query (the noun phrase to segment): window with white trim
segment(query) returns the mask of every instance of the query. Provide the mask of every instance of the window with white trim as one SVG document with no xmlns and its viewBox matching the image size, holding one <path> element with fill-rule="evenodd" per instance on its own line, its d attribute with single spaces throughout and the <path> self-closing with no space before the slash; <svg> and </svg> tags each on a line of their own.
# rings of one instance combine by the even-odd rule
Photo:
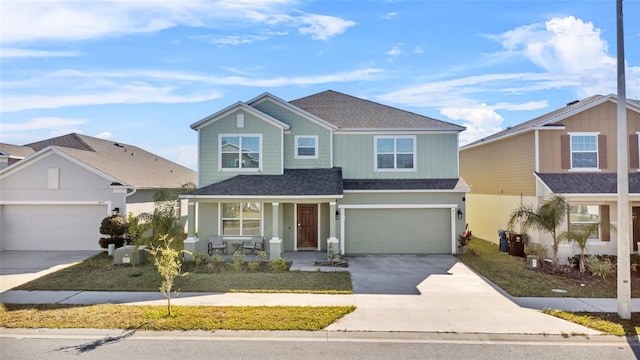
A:
<svg viewBox="0 0 640 360">
<path fill-rule="evenodd" d="M 295 135 L 295 159 L 318 159 L 318 136 L 309 136 Z"/>
<path fill-rule="evenodd" d="M 600 205 L 578 205 L 576 206 L 570 206 L 569 221 L 569 229 L 572 231 L 577 231 L 579 232 L 594 224 L 600 224 Z M 600 230 L 598 227 L 598 230 L 588 238 L 594 240 L 600 238 L 599 234 Z"/>
<path fill-rule="evenodd" d="M 261 168 L 261 161 L 262 139 L 262 135 L 219 135 L 219 157 L 220 169 L 234 169 L 257 170 Z"/>
<path fill-rule="evenodd" d="M 374 167 L 376 171 L 406 171 L 415 170 L 416 162 L 416 136 L 398 136 L 394 137 L 380 136 L 374 136 L 374 142 L 375 154 Z"/>
<path fill-rule="evenodd" d="M 248 202 L 246 203 L 223 203 L 222 206 L 221 220 L 222 224 L 222 235 L 229 236 L 248 236 L 261 235 L 261 203 Z"/>
<path fill-rule="evenodd" d="M 598 135 L 591 133 L 584 133 L 582 134 L 570 134 L 571 147 L 571 169 L 598 169 Z"/>
</svg>

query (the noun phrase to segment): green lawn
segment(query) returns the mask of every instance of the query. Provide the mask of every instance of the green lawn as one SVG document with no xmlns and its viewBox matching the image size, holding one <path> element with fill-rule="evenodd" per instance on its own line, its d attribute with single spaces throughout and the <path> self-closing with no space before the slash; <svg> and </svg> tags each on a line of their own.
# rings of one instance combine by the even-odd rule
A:
<svg viewBox="0 0 640 360">
<path fill-rule="evenodd" d="M 1 304 L 0 309 L 0 327 L 11 328 L 89 328 L 106 329 L 173 330 L 297 330 L 316 331 L 324 328 L 354 310 L 353 306 L 301 307 L 271 306 L 237 307 L 188 306 L 172 306 L 172 316 L 167 316 L 167 306 L 90 305 L 85 306 L 53 304 Z"/>
<path fill-rule="evenodd" d="M 185 276 L 176 279 L 174 289 L 184 292 L 266 292 L 319 293 L 352 293 L 351 278 L 349 272 L 307 272 L 295 271 L 278 273 L 223 273 L 219 274 L 202 272 L 192 272 Z M 73 266 L 42 277 L 17 287 L 16 290 L 40 290 L 117 291 L 157 291 L 162 280 L 152 263 L 134 267 L 130 265 L 114 265 L 112 258 L 105 253 L 101 253 Z"/>
<path fill-rule="evenodd" d="M 460 260 L 481 274 L 513 296 L 522 297 L 574 297 L 607 298 L 616 297 L 617 285 L 615 277 L 610 277 L 606 279 L 590 276 L 580 279 L 569 278 L 561 275 L 554 275 L 535 270 L 527 269 L 525 265 L 525 259 L 500 252 L 498 245 L 474 237 L 469 244 L 466 254 L 457 256 Z M 632 297 L 640 299 L 640 284 L 632 282 Z M 568 291 L 564 293 L 552 292 L 551 289 L 560 289 Z"/>
</svg>

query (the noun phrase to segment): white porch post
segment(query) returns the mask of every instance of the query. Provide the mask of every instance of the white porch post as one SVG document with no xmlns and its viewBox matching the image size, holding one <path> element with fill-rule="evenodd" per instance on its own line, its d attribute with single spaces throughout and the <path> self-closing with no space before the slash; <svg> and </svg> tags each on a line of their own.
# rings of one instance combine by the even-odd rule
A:
<svg viewBox="0 0 640 360">
<path fill-rule="evenodd" d="M 188 209 L 187 220 L 188 232 L 187 237 L 184 241 L 184 250 L 188 251 L 184 255 L 184 262 L 193 261 L 193 254 L 200 252 L 199 247 L 199 239 L 195 236 L 196 220 L 196 206 L 195 202 L 188 202 Z"/>
<path fill-rule="evenodd" d="M 336 237 L 336 221 L 335 217 L 336 211 L 336 202 L 329 202 L 330 209 L 329 214 L 329 222 L 330 226 L 329 231 L 329 238 L 327 241 L 327 256 L 329 260 L 335 259 L 335 258 L 340 256 L 341 251 L 339 249 L 339 241 Z"/>
<path fill-rule="evenodd" d="M 275 202 L 272 205 L 272 237 L 269 241 L 269 259 L 278 259 L 282 257 L 282 241 L 279 237 L 280 210 L 279 203 Z"/>
</svg>

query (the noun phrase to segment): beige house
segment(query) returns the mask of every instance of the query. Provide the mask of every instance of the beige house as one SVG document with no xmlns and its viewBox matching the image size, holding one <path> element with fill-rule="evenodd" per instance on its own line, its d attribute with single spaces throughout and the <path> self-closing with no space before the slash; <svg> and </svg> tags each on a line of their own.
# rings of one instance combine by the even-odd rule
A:
<svg viewBox="0 0 640 360">
<path fill-rule="evenodd" d="M 587 225 L 594 222 L 607 221 L 617 226 L 616 184 L 617 158 L 616 124 L 617 104 L 615 95 L 597 95 L 582 100 L 569 103 L 564 107 L 464 146 L 460 150 L 460 162 L 461 176 L 471 185 L 471 191 L 467 196 L 467 220 L 475 236 L 494 242 L 499 242 L 498 230 L 506 228 L 510 212 L 521 204 L 541 205 L 551 194 L 560 194 L 566 197 L 571 206 L 566 226 L 563 230 Z M 627 113 L 629 145 L 630 198 L 633 216 L 632 251 L 637 253 L 640 240 L 640 164 L 638 135 L 640 131 L 640 100 L 627 100 Z M 600 230 L 588 243 L 587 252 L 594 254 L 617 254 L 616 232 Z M 529 232 L 528 241 L 544 244 L 550 250 L 551 238 L 546 232 Z M 579 251 L 570 244 L 562 244 L 558 252 L 562 262 Z"/>
</svg>

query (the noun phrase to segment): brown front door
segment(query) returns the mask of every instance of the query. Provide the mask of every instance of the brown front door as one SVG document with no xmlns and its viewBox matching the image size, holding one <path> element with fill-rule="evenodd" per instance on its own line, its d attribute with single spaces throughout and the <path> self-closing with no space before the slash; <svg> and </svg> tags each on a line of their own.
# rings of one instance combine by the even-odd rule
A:
<svg viewBox="0 0 640 360">
<path fill-rule="evenodd" d="M 318 245 L 318 238 L 317 234 L 318 226 L 317 220 L 318 212 L 318 204 L 297 204 L 297 236 L 298 248 L 311 248 L 316 249 Z"/>
<path fill-rule="evenodd" d="M 638 242 L 640 242 L 640 207 L 634 207 L 632 208 L 633 230 L 633 234 L 632 238 L 633 246 L 633 251 L 636 252 L 638 251 Z"/>
</svg>

